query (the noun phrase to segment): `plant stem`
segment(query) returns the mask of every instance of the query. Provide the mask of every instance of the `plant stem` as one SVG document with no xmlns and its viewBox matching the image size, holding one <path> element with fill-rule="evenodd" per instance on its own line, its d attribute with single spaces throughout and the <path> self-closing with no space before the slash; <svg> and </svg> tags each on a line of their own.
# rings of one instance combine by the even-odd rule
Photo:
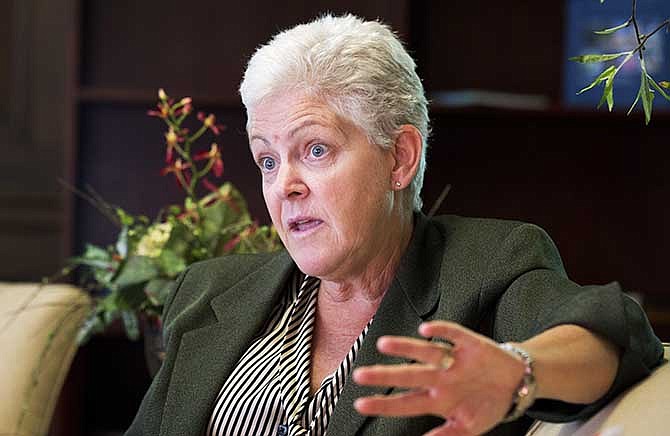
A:
<svg viewBox="0 0 670 436">
<path fill-rule="evenodd" d="M 203 125 L 194 135 L 189 138 L 189 142 L 194 142 L 202 136 L 207 129 L 208 127 L 203 124 Z"/>
<path fill-rule="evenodd" d="M 640 33 L 639 27 L 638 25 L 636 12 L 637 0 L 632 0 L 632 12 L 631 19 L 633 23 L 635 31 L 637 41 L 638 45 L 633 52 L 633 54 L 636 50 L 641 61 L 643 58 L 643 51 L 645 48 L 644 46 L 649 39 L 651 37 L 656 33 L 665 27 L 670 25 L 670 18 L 667 18 L 658 26 L 651 32 L 643 36 Z"/>
<path fill-rule="evenodd" d="M 637 22 L 636 9 L 637 0 L 632 0 L 632 10 L 631 19 L 633 23 L 635 31 L 636 36 L 636 40 L 638 44 L 638 48 L 642 47 L 644 45 L 641 41 L 641 36 L 639 31 L 639 27 Z M 643 56 L 642 50 L 639 50 L 639 56 L 641 60 Z"/>
<path fill-rule="evenodd" d="M 668 18 L 667 18 L 658 26 L 653 31 L 646 35 L 642 38 L 642 43 L 640 44 L 644 45 L 649 38 L 653 36 L 653 35 L 667 26 L 670 26 L 670 17 Z"/>
</svg>

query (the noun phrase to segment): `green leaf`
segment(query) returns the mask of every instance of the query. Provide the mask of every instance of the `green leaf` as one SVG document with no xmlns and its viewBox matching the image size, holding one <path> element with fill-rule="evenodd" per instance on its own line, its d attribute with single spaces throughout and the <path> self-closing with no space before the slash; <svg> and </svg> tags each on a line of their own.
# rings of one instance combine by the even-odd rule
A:
<svg viewBox="0 0 670 436">
<path fill-rule="evenodd" d="M 119 255 L 124 258 L 128 255 L 128 226 L 124 225 L 122 228 L 116 243 L 116 249 Z"/>
<path fill-rule="evenodd" d="M 605 90 L 604 90 L 607 94 L 606 98 L 608 106 L 608 110 L 611 112 L 613 108 L 614 104 L 613 93 L 613 80 L 614 76 L 612 76 L 611 79 L 606 82 Z"/>
<path fill-rule="evenodd" d="M 615 73 L 607 78 L 605 86 L 603 92 L 603 94 L 597 106 L 599 109 L 605 101 L 607 102 L 609 111 L 611 112 L 614 104 L 613 95 L 613 81 Z"/>
<path fill-rule="evenodd" d="M 647 73 L 645 64 L 644 59 L 641 59 L 640 65 L 641 69 L 641 79 L 640 92 L 644 111 L 645 115 L 645 123 L 649 124 L 651 118 L 652 112 L 653 94 L 649 87 L 647 77 Z"/>
<path fill-rule="evenodd" d="M 139 339 L 139 321 L 136 314 L 134 312 L 125 310 L 121 312 L 121 318 L 128 338 L 134 341 Z"/>
<path fill-rule="evenodd" d="M 116 213 L 120 220 L 122 225 L 125 226 L 131 226 L 135 223 L 135 218 L 131 215 L 126 212 L 122 209 L 118 207 L 116 208 L 115 209 Z"/>
<path fill-rule="evenodd" d="M 155 306 L 163 306 L 173 287 L 175 283 L 174 281 L 173 281 L 160 278 L 151 280 L 145 287 L 145 292 L 149 298 L 150 302 Z"/>
<path fill-rule="evenodd" d="M 184 205 L 184 209 L 187 210 L 192 210 L 196 208 L 196 205 L 194 201 L 189 197 L 188 196 L 185 200 Z"/>
<path fill-rule="evenodd" d="M 186 268 L 186 263 L 183 257 L 180 256 L 172 250 L 164 248 L 161 252 L 158 260 L 161 268 L 164 274 L 170 277 L 174 277 Z"/>
<path fill-rule="evenodd" d="M 115 293 L 111 294 L 102 301 L 97 309 L 100 318 L 103 326 L 106 326 L 110 324 L 119 317 L 119 312 L 117 300 L 118 295 Z"/>
<path fill-rule="evenodd" d="M 630 114 L 638 102 L 640 98 L 640 91 L 639 89 L 635 99 L 633 103 L 629 109 L 627 113 L 627 115 L 631 115 Z"/>
<path fill-rule="evenodd" d="M 208 242 L 208 248 L 214 251 L 218 243 L 219 237 L 222 233 L 221 229 L 226 229 L 232 226 L 237 227 L 242 223 L 251 223 L 251 218 L 249 214 L 245 200 L 241 193 L 228 182 L 225 182 L 219 189 L 217 193 L 212 193 L 203 198 L 201 202 L 203 209 L 202 232 L 202 239 Z"/>
<path fill-rule="evenodd" d="M 81 346 L 82 345 L 86 344 L 92 335 L 103 331 L 104 327 L 97 313 L 92 313 L 83 323 L 79 329 L 76 338 L 77 344 Z"/>
<path fill-rule="evenodd" d="M 574 57 L 570 57 L 568 60 L 583 63 L 595 63 L 609 61 L 624 56 L 629 55 L 633 52 L 628 51 L 627 52 L 623 52 L 611 54 L 588 54 Z"/>
<path fill-rule="evenodd" d="M 185 258 L 189 248 L 191 245 L 194 238 L 193 234 L 183 221 L 178 220 L 171 217 L 170 221 L 172 225 L 172 229 L 168 240 L 163 247 L 162 252 L 167 251 L 171 251 L 176 255 L 180 257 Z"/>
<path fill-rule="evenodd" d="M 665 99 L 670 101 L 670 95 L 668 95 L 658 83 L 647 73 L 646 75 L 653 88 L 655 88 Z"/>
<path fill-rule="evenodd" d="M 106 269 L 112 265 L 111 261 L 93 259 L 89 259 L 83 256 L 81 257 L 73 257 L 67 260 L 71 265 L 83 265 L 98 269 Z"/>
<path fill-rule="evenodd" d="M 616 71 L 616 67 L 612 65 L 606 69 L 588 86 L 577 92 L 577 95 L 579 95 L 586 91 L 587 91 L 593 88 L 601 82 L 606 80 Z"/>
<path fill-rule="evenodd" d="M 146 282 L 126 286 L 118 289 L 115 295 L 115 301 L 116 305 L 119 310 L 130 310 L 134 311 L 139 310 L 146 302 L 148 298 L 144 291 Z"/>
<path fill-rule="evenodd" d="M 116 285 L 120 288 L 146 282 L 155 277 L 159 274 L 159 270 L 156 264 L 151 258 L 144 256 L 131 256 L 125 264 L 116 279 Z"/>
<path fill-rule="evenodd" d="M 602 96 L 597 106 L 599 109 L 606 100 L 608 105 L 608 109 L 611 113 L 614 105 L 613 92 L 613 85 L 614 79 L 620 67 L 618 67 L 607 77 L 605 85 Z"/>
<path fill-rule="evenodd" d="M 107 261 L 111 260 L 111 256 L 108 251 L 100 247 L 90 244 L 86 244 L 84 252 L 81 257 L 89 260 L 100 260 Z"/>
<path fill-rule="evenodd" d="M 608 35 L 614 33 L 619 30 L 620 30 L 629 26 L 632 21 L 633 20 L 629 18 L 627 21 L 617 26 L 605 29 L 598 31 L 594 31 L 595 34 L 602 35 Z"/>
</svg>

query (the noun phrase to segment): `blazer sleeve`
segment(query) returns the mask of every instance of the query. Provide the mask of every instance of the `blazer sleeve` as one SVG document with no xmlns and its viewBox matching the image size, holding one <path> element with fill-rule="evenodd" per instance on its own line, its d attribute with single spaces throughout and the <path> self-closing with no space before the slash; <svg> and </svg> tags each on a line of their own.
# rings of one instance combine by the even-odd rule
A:
<svg viewBox="0 0 670 436">
<path fill-rule="evenodd" d="M 496 301 L 493 317 L 493 338 L 499 341 L 522 341 L 560 324 L 573 324 L 581 326 L 609 340 L 621 350 L 618 372 L 610 389 L 602 398 L 592 404 L 584 405 L 544 399 L 538 400 L 528 412 L 528 416 L 546 421 L 563 422 L 586 418 L 594 414 L 618 394 L 650 373 L 663 360 L 663 346 L 653 331 L 641 307 L 631 298 L 624 294 L 617 282 L 601 286 L 580 286 L 568 279 L 555 245 L 543 230 L 531 224 L 521 224 L 510 231 L 491 260 L 480 294 L 482 301 Z"/>
<path fill-rule="evenodd" d="M 174 362 L 167 359 L 161 366 L 145 395 L 134 419 L 124 436 L 153 436 L 160 434 L 160 424 L 166 397 L 172 367 Z M 173 283 L 167 300 L 163 309 L 163 344 L 170 344 L 169 338 L 172 331 L 172 322 L 173 314 L 171 310 L 172 304 L 176 295 L 188 272 L 187 268 L 177 278 Z"/>
</svg>

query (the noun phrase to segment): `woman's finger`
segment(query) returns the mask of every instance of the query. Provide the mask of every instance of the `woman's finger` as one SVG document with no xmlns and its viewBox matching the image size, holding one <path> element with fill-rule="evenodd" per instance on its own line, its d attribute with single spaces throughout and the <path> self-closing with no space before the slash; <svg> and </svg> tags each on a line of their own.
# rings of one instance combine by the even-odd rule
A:
<svg viewBox="0 0 670 436">
<path fill-rule="evenodd" d="M 368 385 L 407 388 L 432 388 L 439 384 L 444 385 L 449 384 L 449 377 L 446 370 L 432 365 L 418 364 L 402 364 L 400 365 L 377 365 L 359 368 L 354 371 L 352 377 L 354 382 L 361 385 Z"/>
<path fill-rule="evenodd" d="M 437 321 L 430 321 L 422 323 L 419 327 L 419 333 L 425 337 L 439 337 L 447 340 L 457 346 L 467 346 L 476 343 L 481 339 L 480 335 L 456 323 L 439 320 Z"/>
<path fill-rule="evenodd" d="M 445 357 L 449 356 L 453 348 L 452 346 L 446 343 L 438 342 L 433 342 L 421 339 L 396 336 L 383 336 L 377 342 L 377 347 L 379 351 L 392 356 L 401 357 L 423 363 L 439 366 L 443 364 Z"/>
<path fill-rule="evenodd" d="M 388 395 L 381 395 L 359 398 L 354 402 L 354 406 L 357 411 L 364 415 L 387 416 L 399 416 L 406 417 L 430 414 L 434 414 L 435 407 L 435 399 L 430 396 L 426 391 L 420 390 L 415 390 Z"/>
</svg>

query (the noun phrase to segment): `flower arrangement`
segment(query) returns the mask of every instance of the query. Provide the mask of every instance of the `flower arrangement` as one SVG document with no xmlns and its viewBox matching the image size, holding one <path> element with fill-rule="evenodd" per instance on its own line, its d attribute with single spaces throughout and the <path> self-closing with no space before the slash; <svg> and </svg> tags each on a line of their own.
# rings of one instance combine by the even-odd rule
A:
<svg viewBox="0 0 670 436">
<path fill-rule="evenodd" d="M 212 114 L 196 113 L 201 126 L 192 133 L 183 124 L 194 112 L 192 99 L 187 97 L 175 102 L 161 88 L 158 92 L 159 99 L 156 110 L 149 110 L 148 115 L 163 120 L 168 128 L 165 134 L 165 166 L 162 175 L 172 175 L 185 196 L 183 204 L 166 206 L 152 222 L 146 216 L 133 216 L 121 208 L 108 204 L 92 191 L 80 193 L 120 228 L 116 244 L 105 247 L 88 244 L 81 255 L 70 259 L 63 272 L 67 274 L 76 269 L 80 269 L 80 285 L 94 297 L 93 310 L 79 331 L 77 340 L 81 344 L 116 320 L 121 319 L 128 337 L 136 340 L 139 336 L 141 316 L 160 325 L 162 308 L 169 291 L 171 281 L 191 263 L 229 253 L 248 253 L 274 251 L 281 246 L 275 230 L 272 226 L 260 226 L 250 217 L 244 197 L 229 181 L 218 186 L 210 180 L 211 176 L 221 178 L 224 168 L 220 147 L 215 141 L 204 149 L 200 144 L 209 135 L 219 136 L 224 129 Z"/>
</svg>

